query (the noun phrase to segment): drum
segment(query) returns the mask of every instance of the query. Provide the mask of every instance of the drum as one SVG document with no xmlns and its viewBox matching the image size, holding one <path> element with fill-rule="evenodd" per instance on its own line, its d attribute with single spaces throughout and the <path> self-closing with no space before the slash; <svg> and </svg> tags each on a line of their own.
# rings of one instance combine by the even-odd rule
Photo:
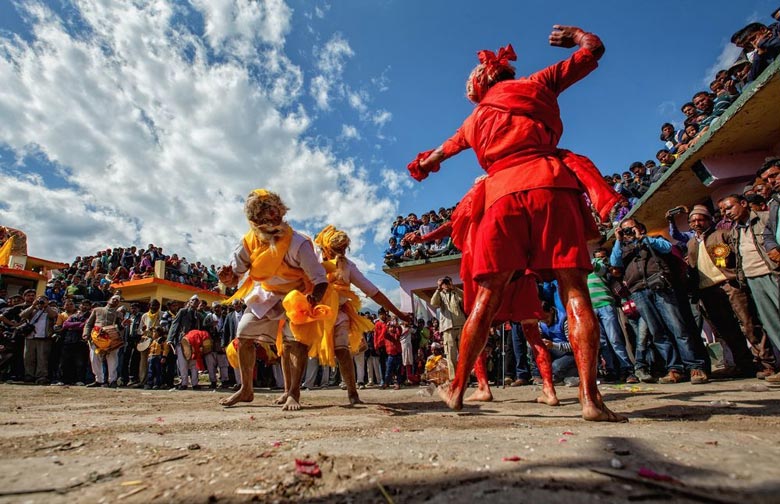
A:
<svg viewBox="0 0 780 504">
<path fill-rule="evenodd" d="M 108 325 L 110 326 L 99 327 L 95 327 L 90 335 L 98 353 L 106 353 L 116 349 L 124 345 L 124 342 L 117 326 L 115 325 Z"/>
<path fill-rule="evenodd" d="M 187 338 L 182 338 L 180 342 L 180 347 L 184 357 L 187 360 L 191 360 L 193 355 L 193 350 L 192 345 Z"/>
<path fill-rule="evenodd" d="M 230 342 L 226 348 L 226 354 L 228 361 L 230 365 L 233 369 L 238 370 L 239 368 L 239 360 L 237 347 L 238 345 L 238 339 L 235 339 Z"/>
<path fill-rule="evenodd" d="M 144 337 L 137 343 L 136 348 L 137 351 L 142 352 L 148 350 L 152 342 L 151 338 Z"/>
<path fill-rule="evenodd" d="M 201 352 L 204 356 L 212 352 L 213 348 L 213 341 L 211 338 L 207 338 L 203 340 L 201 347 Z"/>
</svg>

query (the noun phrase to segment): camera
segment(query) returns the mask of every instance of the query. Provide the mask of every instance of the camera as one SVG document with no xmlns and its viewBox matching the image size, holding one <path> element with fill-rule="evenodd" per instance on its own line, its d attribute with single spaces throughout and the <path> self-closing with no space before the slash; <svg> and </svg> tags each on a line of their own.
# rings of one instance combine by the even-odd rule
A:
<svg viewBox="0 0 780 504">
<path fill-rule="evenodd" d="M 667 211 L 667 214 L 668 218 L 672 218 L 673 216 L 686 212 L 686 208 L 683 206 L 679 206 L 671 209 Z"/>
</svg>

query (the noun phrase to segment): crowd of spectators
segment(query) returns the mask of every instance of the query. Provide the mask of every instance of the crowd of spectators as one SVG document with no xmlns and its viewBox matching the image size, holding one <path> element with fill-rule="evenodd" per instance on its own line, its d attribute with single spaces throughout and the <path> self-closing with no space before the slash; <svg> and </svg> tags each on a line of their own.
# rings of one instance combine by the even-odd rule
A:
<svg viewBox="0 0 780 504">
<path fill-rule="evenodd" d="M 718 120 L 740 95 L 780 54 L 780 15 L 776 9 L 772 14 L 774 22 L 768 26 L 758 22 L 750 23 L 732 36 L 731 42 L 742 50 L 739 56 L 729 68 L 718 70 L 708 89 L 697 92 L 681 108 L 681 125 L 678 129 L 671 121 L 661 125 L 660 137 L 663 147 L 657 151 L 654 160 L 632 162 L 626 172 L 613 174 L 604 178 L 623 198 L 613 209 L 609 222 L 600 223 L 604 232 L 616 225 L 685 152 L 694 146 L 710 128 L 717 124 Z"/>
<path fill-rule="evenodd" d="M 449 221 L 454 208 L 441 208 L 437 211 L 431 210 L 423 214 L 419 219 L 415 213 L 410 213 L 405 219 L 402 215 L 397 216 L 391 227 L 388 247 L 384 252 L 384 261 L 386 265 L 393 266 L 405 261 L 414 261 L 461 253 L 456 248 L 448 235 L 411 244 L 407 237 L 411 233 L 424 237 Z"/>
</svg>

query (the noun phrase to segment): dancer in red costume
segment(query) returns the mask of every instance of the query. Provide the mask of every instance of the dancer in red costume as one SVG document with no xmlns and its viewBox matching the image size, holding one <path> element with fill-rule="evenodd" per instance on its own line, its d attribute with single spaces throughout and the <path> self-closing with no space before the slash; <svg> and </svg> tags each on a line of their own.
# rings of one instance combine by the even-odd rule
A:
<svg viewBox="0 0 780 504">
<path fill-rule="evenodd" d="M 530 300 L 523 296 L 522 282 L 516 281 L 530 271 L 547 278 L 556 278 L 570 321 L 570 338 L 581 381 L 579 393 L 583 419 L 595 421 L 627 421 L 605 406 L 596 385 L 596 371 L 599 343 L 598 326 L 588 293 L 586 276 L 591 267 L 586 241 L 598 233 L 582 194 L 586 192 L 600 215 L 605 216 L 619 198 L 589 159 L 558 148 L 557 144 L 563 130 L 557 98 L 560 93 L 595 69 L 605 49 L 599 38 L 578 28 L 555 25 L 549 39 L 550 45 L 580 48 L 569 58 L 524 78 L 515 79 L 515 71 L 508 61 L 517 59 L 511 45 L 497 52 L 483 51 L 478 52 L 480 63 L 472 72 L 466 84 L 467 97 L 476 104 L 474 111 L 453 136 L 437 149 L 419 154 L 407 168 L 418 182 L 440 169 L 440 162 L 470 147 L 488 176 L 478 181 L 460 203 L 453 215 L 453 239 L 463 253 L 465 307 L 469 315 L 463 330 L 456 375 L 452 382 L 438 391 L 450 408 L 461 409 L 469 372 L 486 342 L 490 325 L 498 314 L 511 316 Z"/>
<path fill-rule="evenodd" d="M 512 292 L 505 293 L 502 306 L 493 321 L 520 321 L 523 332 L 534 351 L 534 357 L 543 382 L 541 395 L 537 398 L 537 402 L 555 406 L 559 406 L 559 400 L 556 393 L 553 380 L 551 357 L 542 340 L 538 324 L 541 314 L 541 306 L 534 277 L 530 275 L 525 275 L 512 282 Z M 487 402 L 492 401 L 493 397 L 487 376 L 487 367 L 485 353 L 481 351 L 473 368 L 477 379 L 478 389 L 464 400 L 470 402 L 482 401 Z M 422 236 L 415 232 L 405 235 L 404 240 L 410 243 L 430 242 L 440 238 L 451 236 L 453 231 L 452 221 L 448 221 L 431 232 Z M 461 278 L 470 278 L 470 267 L 466 260 L 461 260 Z M 505 312 L 512 305 L 515 298 L 524 300 L 522 305 L 517 307 L 511 315 Z M 470 191 L 463 200 L 470 201 L 471 193 Z M 473 287 L 473 279 L 466 283 Z M 470 292 L 467 298 L 472 299 L 474 295 Z M 467 312 L 473 304 L 467 303 Z"/>
</svg>

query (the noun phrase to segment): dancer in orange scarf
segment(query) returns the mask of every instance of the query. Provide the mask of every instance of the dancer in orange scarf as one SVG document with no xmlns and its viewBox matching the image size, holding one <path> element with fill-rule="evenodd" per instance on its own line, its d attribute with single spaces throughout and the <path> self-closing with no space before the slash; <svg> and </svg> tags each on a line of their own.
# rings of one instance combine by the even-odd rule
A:
<svg viewBox="0 0 780 504">
<path fill-rule="evenodd" d="M 595 69 L 605 50 L 599 38 L 578 28 L 556 25 L 548 40 L 552 46 L 580 47 L 571 57 L 525 78 L 515 79 L 515 70 L 508 62 L 517 58 L 510 45 L 496 53 L 487 50 L 478 53 L 480 64 L 471 72 L 466 87 L 467 97 L 477 105 L 453 137 L 437 149 L 419 154 L 407 168 L 418 182 L 440 169 L 440 162 L 470 147 L 488 176 L 471 188 L 469 201 L 460 203 L 453 216 L 453 239 L 462 251 L 469 268 L 467 278 L 463 278 L 466 304 L 472 307 L 462 333 L 456 376 L 450 385 L 438 391 L 450 408 L 461 409 L 469 373 L 487 340 L 489 328 L 498 312 L 520 310 L 526 301 L 522 295 L 514 295 L 513 281 L 530 271 L 543 277 L 557 279 L 570 321 L 570 338 L 581 378 L 580 397 L 583 419 L 597 421 L 626 421 L 625 417 L 613 413 L 604 404 L 596 385 L 596 367 L 599 345 L 598 326 L 589 297 L 586 280 L 590 265 L 586 240 L 598 233 L 582 194 L 586 192 L 600 214 L 605 217 L 618 198 L 589 159 L 556 147 L 563 130 L 557 98 L 560 93 Z"/>
<path fill-rule="evenodd" d="M 348 393 L 350 404 L 361 403 L 357 390 L 352 355 L 364 349 L 363 333 L 374 330 L 373 322 L 359 315 L 360 300 L 349 286 L 354 285 L 380 306 L 393 313 L 400 319 L 411 322 L 412 318 L 411 314 L 401 312 L 377 287 L 360 272 L 355 263 L 346 257 L 346 252 L 350 244 L 350 240 L 347 234 L 329 225 L 321 231 L 315 239 L 315 243 L 320 249 L 323 262 L 331 288 L 337 292 L 339 297 L 339 306 L 333 334 L 335 353 Z"/>
<path fill-rule="evenodd" d="M 237 286 L 244 273 L 246 278 L 234 296 L 225 302 L 243 298 L 247 307 L 237 327 L 238 348 L 241 388 L 233 395 L 219 402 L 227 407 L 239 402 L 253 402 L 253 375 L 255 360 L 255 341 L 270 345 L 275 343 L 282 354 L 282 365 L 286 392 L 276 401 L 283 405 L 283 410 L 300 410 L 300 389 L 302 374 L 307 361 L 308 346 L 300 342 L 295 334 L 296 328 L 287 322 L 282 300 L 290 294 L 300 294 L 308 300 L 309 311 L 314 311 L 328 288 L 326 273 L 317 256 L 309 238 L 294 231 L 284 220 L 287 208 L 277 194 L 258 188 L 248 196 L 244 209 L 251 228 L 234 252 L 229 265 L 221 267 L 218 273 L 220 281 L 229 287 Z M 321 312 L 328 312 L 327 306 Z"/>
</svg>

